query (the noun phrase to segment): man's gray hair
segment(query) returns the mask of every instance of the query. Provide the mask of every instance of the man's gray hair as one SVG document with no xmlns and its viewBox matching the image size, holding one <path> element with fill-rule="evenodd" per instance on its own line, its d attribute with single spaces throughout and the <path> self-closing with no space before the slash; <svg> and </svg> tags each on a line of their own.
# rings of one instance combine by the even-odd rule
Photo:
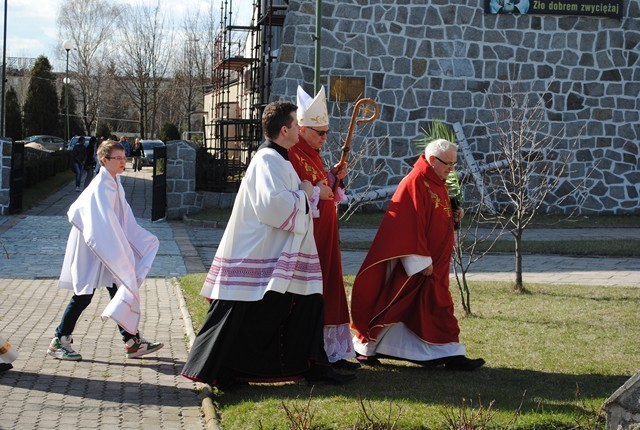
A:
<svg viewBox="0 0 640 430">
<path fill-rule="evenodd" d="M 436 156 L 440 156 L 449 150 L 453 150 L 457 152 L 458 146 L 453 143 L 448 141 L 444 139 L 437 139 L 432 141 L 426 146 L 425 151 L 425 157 L 428 159 L 430 155 Z"/>
</svg>

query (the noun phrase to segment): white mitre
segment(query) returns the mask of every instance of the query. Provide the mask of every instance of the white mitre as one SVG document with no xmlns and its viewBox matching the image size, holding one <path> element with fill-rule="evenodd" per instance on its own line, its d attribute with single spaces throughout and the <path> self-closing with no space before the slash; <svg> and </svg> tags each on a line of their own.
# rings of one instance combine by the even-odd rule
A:
<svg viewBox="0 0 640 430">
<path fill-rule="evenodd" d="M 298 108 L 297 112 L 298 122 L 300 126 L 307 126 L 312 127 L 329 125 L 325 91 L 323 86 L 318 93 L 313 99 L 303 90 L 301 86 L 298 86 L 297 91 L 297 102 Z"/>
</svg>

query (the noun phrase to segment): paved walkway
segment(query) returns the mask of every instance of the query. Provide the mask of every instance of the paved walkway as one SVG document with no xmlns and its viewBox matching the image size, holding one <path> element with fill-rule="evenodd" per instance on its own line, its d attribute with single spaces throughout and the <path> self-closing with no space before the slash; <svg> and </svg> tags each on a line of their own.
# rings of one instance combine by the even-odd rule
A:
<svg viewBox="0 0 640 430">
<path fill-rule="evenodd" d="M 205 424 L 200 409 L 201 402 L 195 384 L 179 375 L 187 355 L 185 336 L 187 332 L 179 304 L 174 277 L 184 275 L 187 271 L 200 272 L 204 270 L 181 222 L 150 222 L 151 200 L 151 170 L 147 167 L 141 172 L 133 172 L 128 169 L 122 177 L 127 196 L 140 224 L 160 238 L 160 249 L 143 289 L 143 314 L 141 331 L 146 338 L 165 342 L 165 347 L 158 352 L 140 359 L 127 360 L 115 324 L 101 321 L 100 314 L 109 301 L 105 291 L 97 292 L 91 304 L 83 314 L 74 333 L 74 346 L 84 356 L 81 362 L 63 362 L 44 355 L 71 293 L 56 288 L 70 227 L 65 212 L 77 196 L 72 183 L 23 215 L 0 217 L 0 237 L 10 257 L 0 254 L 0 295 L 1 299 L 0 331 L 20 354 L 12 370 L 0 375 L 0 429 L 33 429 L 37 428 L 76 429 L 146 428 L 161 429 L 203 429 Z"/>
<path fill-rule="evenodd" d="M 160 238 L 160 249 L 144 288 L 142 332 L 146 337 L 164 342 L 165 349 L 139 360 L 127 360 L 113 322 L 102 322 L 99 316 L 108 301 L 106 292 L 99 293 L 81 318 L 74 334 L 76 348 L 83 356 L 83 361 L 73 363 L 54 360 L 44 354 L 70 296 L 56 287 L 69 228 L 65 212 L 77 196 L 72 183 L 23 215 L 0 217 L 0 237 L 9 256 L 0 247 L 0 293 L 2 308 L 0 315 L 0 332 L 20 353 L 13 370 L 0 375 L 0 429 L 65 428 L 73 429 L 119 428 L 195 429 L 204 427 L 196 386 L 178 374 L 187 356 L 185 337 L 188 330 L 182 317 L 174 278 L 189 273 L 203 273 L 208 268 L 224 230 L 166 221 L 150 223 L 151 201 L 151 170 L 147 167 L 141 172 L 126 171 L 122 178 L 125 190 L 138 221 Z M 584 258 L 526 255 L 524 259 L 524 282 L 546 282 L 610 286 L 640 286 L 640 259 Z M 513 280 L 513 256 L 492 254 L 473 264 L 469 274 L 471 280 Z M 640 229 L 558 230 L 531 230 L 525 233 L 541 240 L 567 238 L 640 238 Z M 343 251 L 344 273 L 356 274 L 362 262 L 365 252 Z M 371 240 L 375 233 L 373 229 L 342 229 L 342 241 Z"/>
</svg>

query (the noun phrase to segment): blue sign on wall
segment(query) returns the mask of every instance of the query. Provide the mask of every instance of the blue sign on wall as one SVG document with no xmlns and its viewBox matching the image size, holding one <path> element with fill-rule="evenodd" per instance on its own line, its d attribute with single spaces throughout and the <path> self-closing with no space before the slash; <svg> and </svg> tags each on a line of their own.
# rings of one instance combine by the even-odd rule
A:
<svg viewBox="0 0 640 430">
<path fill-rule="evenodd" d="M 567 15 L 578 15 L 600 17 L 606 17 L 622 19 L 623 0 L 485 0 L 485 12 L 495 14 L 544 14 Z"/>
</svg>

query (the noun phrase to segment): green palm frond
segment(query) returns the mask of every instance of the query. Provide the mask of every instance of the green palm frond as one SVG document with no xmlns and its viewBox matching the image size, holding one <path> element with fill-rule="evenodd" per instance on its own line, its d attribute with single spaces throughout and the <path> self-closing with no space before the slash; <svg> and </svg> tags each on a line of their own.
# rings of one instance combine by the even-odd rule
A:
<svg viewBox="0 0 640 430">
<path fill-rule="evenodd" d="M 444 139 L 455 144 L 455 133 L 451 127 L 439 120 L 433 120 L 430 127 L 426 130 L 422 129 L 424 134 L 422 138 L 418 139 L 415 143 L 418 148 L 424 148 L 432 141 L 438 139 Z M 456 198 L 460 204 L 463 202 L 463 190 L 459 182 L 456 169 L 455 168 L 450 172 L 446 182 L 450 196 Z"/>
</svg>

